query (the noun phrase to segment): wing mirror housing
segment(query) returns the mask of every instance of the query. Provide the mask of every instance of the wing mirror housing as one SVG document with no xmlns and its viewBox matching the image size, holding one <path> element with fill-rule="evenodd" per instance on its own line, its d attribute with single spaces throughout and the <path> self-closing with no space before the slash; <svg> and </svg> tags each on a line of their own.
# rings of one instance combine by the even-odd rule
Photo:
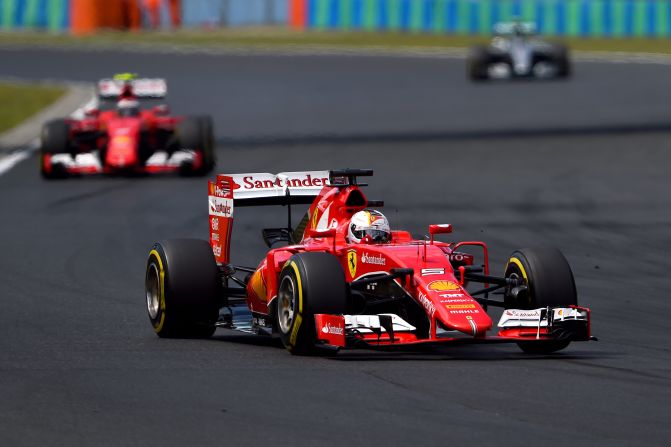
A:
<svg viewBox="0 0 671 447">
<path fill-rule="evenodd" d="M 434 236 L 438 234 L 447 234 L 452 233 L 453 229 L 452 224 L 433 224 L 429 226 L 430 242 L 432 245 L 434 242 Z"/>
<path fill-rule="evenodd" d="M 165 116 L 169 115 L 170 111 L 168 106 L 166 105 L 157 105 L 152 108 L 153 113 L 157 116 Z"/>
</svg>

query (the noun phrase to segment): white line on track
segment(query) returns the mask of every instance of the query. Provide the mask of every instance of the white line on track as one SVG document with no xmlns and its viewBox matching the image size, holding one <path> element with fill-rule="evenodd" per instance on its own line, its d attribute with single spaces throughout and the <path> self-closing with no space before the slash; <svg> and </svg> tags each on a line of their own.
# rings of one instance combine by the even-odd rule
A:
<svg viewBox="0 0 671 447">
<path fill-rule="evenodd" d="M 4 156 L 0 155 L 0 177 L 22 161 L 28 158 L 39 149 L 40 142 L 38 138 L 35 138 L 23 148 L 8 154 Z M 97 98 L 94 96 L 84 104 L 77 108 L 70 116 L 77 119 L 82 119 L 85 110 L 96 107 L 98 103 Z"/>
<path fill-rule="evenodd" d="M 38 149 L 39 145 L 39 141 L 36 139 L 24 148 L 24 149 L 11 153 L 6 156 L 0 158 L 0 176 L 7 172 L 20 162 L 28 158 Z"/>
</svg>

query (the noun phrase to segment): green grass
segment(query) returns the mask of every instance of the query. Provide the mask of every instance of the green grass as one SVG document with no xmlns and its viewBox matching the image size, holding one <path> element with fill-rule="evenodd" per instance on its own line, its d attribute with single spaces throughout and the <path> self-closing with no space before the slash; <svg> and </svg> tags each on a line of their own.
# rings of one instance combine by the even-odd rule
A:
<svg viewBox="0 0 671 447">
<path fill-rule="evenodd" d="M 320 46 L 344 48 L 371 47 L 384 47 L 392 49 L 402 47 L 437 49 L 446 48 L 465 48 L 475 43 L 487 41 L 485 37 L 390 32 L 386 33 L 362 32 L 298 32 L 282 28 L 239 28 L 234 29 L 194 30 L 143 32 L 105 32 L 90 36 L 75 37 L 64 34 L 54 34 L 30 32 L 0 33 L 0 44 L 29 44 L 70 45 L 89 47 L 132 44 L 204 46 L 209 47 L 281 47 Z M 588 39 L 570 38 L 565 40 L 572 49 L 580 51 L 613 51 L 659 53 L 671 54 L 671 39 Z"/>
<path fill-rule="evenodd" d="M 1 133 L 19 124 L 45 107 L 51 104 L 55 101 L 64 93 L 65 89 L 57 87 L 53 87 L 29 85 L 0 84 L 0 128 Z"/>
</svg>

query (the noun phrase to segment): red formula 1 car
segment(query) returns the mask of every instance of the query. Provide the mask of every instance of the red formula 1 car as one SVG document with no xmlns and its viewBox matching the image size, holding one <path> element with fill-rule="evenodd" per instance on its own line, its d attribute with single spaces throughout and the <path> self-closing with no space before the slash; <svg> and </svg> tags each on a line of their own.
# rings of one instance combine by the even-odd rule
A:
<svg viewBox="0 0 671 447">
<path fill-rule="evenodd" d="M 452 232 L 449 224 L 428 225 L 429 240 L 414 240 L 407 231 L 389 231 L 389 239 L 377 240 L 375 234 L 352 236 L 354 214 L 383 203 L 366 199 L 356 177 L 373 175 L 371 170 L 331 171 L 220 175 L 209 186 L 210 241 L 183 239 L 157 242 L 149 254 L 146 273 L 146 298 L 149 317 L 156 333 L 162 337 L 209 337 L 220 327 L 279 337 L 292 354 L 323 352 L 352 348 L 386 349 L 431 344 L 489 343 L 514 342 L 525 352 L 548 353 L 565 348 L 570 342 L 590 340 L 590 310 L 579 306 L 572 272 L 562 253 L 554 249 L 521 249 L 512 253 L 502 277 L 489 272 L 487 245 L 482 242 L 469 241 L 448 243 L 437 241 L 436 236 Z M 229 252 L 235 208 L 246 206 L 309 204 L 308 212 L 296 228 L 291 228 L 291 210 L 287 227 L 263 229 L 263 238 L 271 248 L 256 269 L 232 265 Z M 504 308 L 497 335 L 488 334 L 494 323 L 486 311 L 490 307 Z M 482 253 L 482 262 L 476 263 L 472 251 Z M 490 296 L 497 291 L 503 296 L 498 301 Z M 276 248 L 271 247 L 282 241 L 286 245 Z M 362 237 L 357 244 L 352 237 Z"/>
<path fill-rule="evenodd" d="M 85 111 L 81 119 L 73 118 L 52 120 L 44 125 L 41 137 L 41 172 L 43 177 L 48 179 L 90 174 L 124 174 L 179 173 L 185 175 L 203 175 L 209 173 L 215 163 L 212 119 L 208 116 L 190 117 L 172 116 L 167 105 L 157 105 L 148 109 L 141 107 L 140 100 L 164 98 L 167 91 L 166 82 L 161 79 L 137 79 L 127 76 L 121 76 L 114 79 L 102 79 L 98 85 L 99 97 L 102 101 L 116 99 L 115 107 L 111 110 L 91 109 Z"/>
</svg>

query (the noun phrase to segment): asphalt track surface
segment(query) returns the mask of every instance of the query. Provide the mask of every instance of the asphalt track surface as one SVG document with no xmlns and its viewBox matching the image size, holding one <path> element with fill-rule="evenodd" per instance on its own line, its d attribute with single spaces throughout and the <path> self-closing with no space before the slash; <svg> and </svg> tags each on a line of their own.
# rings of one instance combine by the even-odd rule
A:
<svg viewBox="0 0 671 447">
<path fill-rule="evenodd" d="M 517 247 L 548 245 L 560 247 L 573 267 L 581 303 L 593 309 L 593 331 L 601 341 L 577 344 L 554 356 L 528 356 L 512 346 L 447 347 L 430 351 L 392 354 L 358 351 L 326 359 L 294 357 L 270 340 L 219 330 L 212 340 L 162 340 L 153 334 L 145 311 L 143 288 L 145 257 L 154 240 L 176 237 L 207 237 L 206 180 L 174 178 L 101 178 L 46 182 L 39 178 L 35 156 L 0 178 L 0 446 L 124 445 L 452 445 L 666 445 L 671 437 L 671 355 L 667 339 L 671 303 L 668 253 L 671 243 L 670 65 L 579 63 L 570 82 L 522 82 L 473 85 L 466 82 L 461 60 L 377 57 L 180 56 L 102 52 L 1 50 L 0 76 L 88 81 L 122 70 L 169 78 L 173 111 L 181 113 L 211 113 L 216 121 L 218 172 L 267 172 L 345 167 L 374 167 L 368 197 L 386 200 L 385 212 L 394 226 L 422 235 L 429 223 L 453 223 L 456 239 L 483 239 L 491 245 L 493 270 L 499 273 L 509 253 Z M 244 210 L 237 212 L 233 261 L 254 265 L 264 252 L 259 229 L 284 221 L 284 209 Z"/>
</svg>

